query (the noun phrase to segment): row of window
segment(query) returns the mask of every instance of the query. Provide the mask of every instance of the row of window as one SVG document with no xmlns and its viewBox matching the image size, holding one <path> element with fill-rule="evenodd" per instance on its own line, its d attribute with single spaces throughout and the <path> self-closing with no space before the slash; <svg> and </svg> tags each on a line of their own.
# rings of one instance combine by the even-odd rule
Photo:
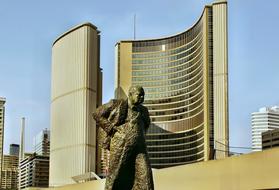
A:
<svg viewBox="0 0 279 190">
<path fill-rule="evenodd" d="M 158 72 L 156 71 L 148 71 L 140 72 L 136 73 L 141 77 L 133 76 L 132 78 L 132 82 L 137 83 L 144 82 L 148 81 L 148 84 L 150 84 L 150 86 L 154 86 L 160 84 L 160 82 L 163 84 L 173 84 L 185 81 L 186 80 L 188 80 L 197 75 L 200 74 L 201 70 L 201 62 L 198 62 L 200 63 L 194 66 L 196 67 L 183 68 L 185 67 L 171 69 L 169 70 L 161 70 L 163 71 L 158 70 Z M 155 81 L 151 79 L 155 79 L 157 81 Z M 161 75 L 162 74 L 168 74 L 166 75 Z M 172 73 L 175 71 L 177 73 Z M 148 76 L 144 75 L 147 74 L 148 74 Z M 159 74 L 161 74 L 160 75 L 156 75 Z"/>
<path fill-rule="evenodd" d="M 133 42 L 132 52 L 149 52 L 160 51 L 162 50 L 161 46 L 164 45 L 165 45 L 165 50 L 172 49 L 183 45 L 193 40 L 202 30 L 202 20 L 198 22 L 196 26 L 189 30 L 179 35 L 168 38 L 155 40 L 137 41 Z"/>
<path fill-rule="evenodd" d="M 191 150 L 176 152 L 172 152 L 168 153 L 169 152 L 163 153 L 151 153 L 149 152 L 148 154 L 150 158 L 165 158 L 165 157 L 169 158 L 174 157 L 172 158 L 179 157 L 183 157 L 189 155 L 197 154 L 199 152 L 203 151 L 204 147 L 202 146 L 203 147 L 195 148 L 194 148 Z"/>
<path fill-rule="evenodd" d="M 187 77 L 182 77 L 177 79 L 171 80 L 161 81 L 157 81 L 151 82 L 153 81 L 143 82 L 133 82 L 134 85 L 139 85 L 144 87 L 145 88 L 157 86 L 173 85 L 184 82 L 185 80 L 189 80 L 192 76 L 185 76 Z"/>
<path fill-rule="evenodd" d="M 132 55 L 133 60 L 134 59 L 145 58 L 152 58 L 168 56 L 180 53 L 191 49 L 195 47 L 194 46 L 202 40 L 202 36 L 200 32 L 193 40 L 194 41 L 188 42 L 190 43 L 185 44 L 181 47 L 167 51 L 151 53 L 136 53 Z M 162 48 L 166 47 L 164 46 L 166 45 L 161 45 Z"/>
<path fill-rule="evenodd" d="M 167 75 L 150 75 L 146 76 L 142 75 L 149 72 L 148 71 L 144 72 L 141 72 L 141 77 L 132 76 L 132 82 L 136 82 L 140 83 L 137 85 L 141 85 L 146 86 L 141 82 L 148 82 L 150 85 L 152 81 L 154 85 L 155 81 L 156 82 L 160 81 L 161 82 L 168 80 L 174 80 L 184 78 L 184 80 L 191 79 L 191 78 L 196 76 L 201 72 L 202 68 L 202 64 L 200 64 L 198 68 L 195 68 L 195 70 L 188 70 L 180 71 L 176 73 L 171 73 Z"/>
<path fill-rule="evenodd" d="M 192 61 L 178 65 L 177 65 L 174 67 L 166 67 L 166 65 L 151 65 L 151 67 L 150 66 L 133 66 L 132 70 L 133 72 L 133 74 L 138 73 L 139 73 L 138 75 L 140 76 L 140 73 L 144 73 L 145 75 L 156 74 L 168 74 L 179 71 L 186 70 L 192 70 L 196 67 L 201 64 L 202 60 L 202 56 L 196 56 Z M 135 69 L 134 67 L 138 67 L 140 69 Z M 153 69 L 150 67 L 156 68 L 157 69 Z M 146 72 L 147 71 L 149 72 Z M 136 75 L 137 77 L 137 74 Z"/>
<path fill-rule="evenodd" d="M 194 163 L 199 162 L 204 160 L 203 156 L 202 158 L 201 158 L 194 160 L 187 161 L 183 162 L 167 163 L 161 164 L 163 163 L 155 163 L 151 162 L 151 167 L 154 168 L 159 169 L 169 167 L 177 166 L 181 165 Z"/>
<path fill-rule="evenodd" d="M 160 148 L 164 147 L 164 148 L 168 146 L 173 148 L 172 151 L 176 151 L 177 149 L 181 150 L 185 150 L 189 149 L 194 148 L 202 144 L 203 142 L 202 140 L 204 135 L 203 134 L 203 130 L 202 132 L 195 135 L 191 135 L 191 136 L 187 138 L 173 139 L 167 139 L 159 141 L 155 141 L 147 140 L 146 142 L 148 147 L 151 148 L 158 148 L 155 150 L 153 149 L 152 153 L 153 152 L 165 152 Z"/>
<path fill-rule="evenodd" d="M 203 83 L 200 83 L 199 86 L 197 86 L 194 90 L 190 91 L 192 89 L 186 88 L 175 91 L 173 91 L 162 93 L 150 94 L 146 94 L 145 97 L 146 100 L 153 100 L 159 98 L 168 98 L 175 97 L 179 96 L 183 94 L 190 94 L 194 95 L 194 94 L 198 93 L 203 90 Z"/>
<path fill-rule="evenodd" d="M 185 131 L 186 132 L 182 132 L 176 133 L 168 132 L 160 133 L 158 132 L 154 134 L 148 133 L 146 135 L 146 140 L 152 140 L 156 139 L 160 140 L 169 139 L 183 138 L 185 137 L 194 135 L 201 132 L 203 129 L 203 125 L 200 125 L 193 129 Z M 156 125 L 152 124 L 151 123 L 150 128 L 158 127 Z"/>
<path fill-rule="evenodd" d="M 150 109 L 148 110 L 152 110 L 152 107 L 166 105 L 176 104 L 176 103 L 184 101 L 190 98 L 194 98 L 198 99 L 197 96 L 200 95 L 202 95 L 202 85 L 200 85 L 199 88 L 195 89 L 195 91 L 190 92 L 190 90 L 188 89 L 181 90 L 177 95 L 178 96 L 173 97 L 169 97 L 164 99 L 155 99 L 151 100 L 147 99 L 145 100 L 144 105 Z M 200 97 L 202 96 L 198 96 Z"/>
<path fill-rule="evenodd" d="M 183 89 L 187 91 L 188 92 L 193 92 L 201 83 L 202 85 L 203 79 L 201 76 L 200 78 L 195 81 L 196 82 L 190 83 L 188 82 L 179 84 L 177 85 L 168 86 L 164 87 L 159 87 L 145 88 L 144 92 L 145 90 L 146 95 L 150 94 L 166 92 L 164 94 L 168 93 L 169 92 L 182 90 Z"/>
<path fill-rule="evenodd" d="M 163 122 L 170 121 L 179 120 L 191 117 L 195 115 L 203 110 L 203 104 L 202 104 L 198 107 L 197 107 L 189 112 L 180 113 L 172 115 L 171 115 L 160 117 L 156 116 L 158 117 L 151 117 L 151 121 L 154 122 Z"/>
<path fill-rule="evenodd" d="M 148 109 L 150 113 L 165 110 L 177 109 L 185 107 L 190 105 L 197 101 L 202 100 L 203 98 L 203 93 L 199 93 L 194 96 L 191 96 L 187 95 L 187 100 L 186 97 L 183 101 L 171 104 L 166 104 L 158 105 L 158 104 L 153 106 L 153 105 L 146 106 Z"/>
<path fill-rule="evenodd" d="M 144 89 L 157 88 L 161 86 L 169 86 L 167 87 L 182 85 L 182 84 L 186 84 L 190 85 L 194 83 L 198 80 L 203 77 L 203 70 L 201 69 L 199 69 L 195 71 L 194 72 L 187 75 L 183 77 L 173 80 L 160 81 L 150 82 L 142 82 L 132 83 L 135 85 L 139 85 L 144 87 Z"/>
<path fill-rule="evenodd" d="M 132 65 L 132 69 L 133 71 L 140 70 L 149 70 L 162 69 L 166 69 L 174 67 L 178 67 L 184 65 L 185 65 L 185 68 L 189 68 L 191 67 L 201 60 L 203 51 L 199 51 L 199 52 L 191 57 L 193 58 L 187 61 L 184 59 L 182 59 L 172 62 L 163 63 L 159 64 L 141 65 Z"/>
<path fill-rule="evenodd" d="M 203 151 L 197 154 L 189 155 L 187 155 L 175 158 L 163 158 L 165 157 L 159 158 L 152 158 L 152 157 L 150 158 L 151 162 L 151 166 L 153 164 L 160 164 L 173 163 L 186 162 L 201 159 L 199 158 L 203 158 L 204 154 L 203 155 Z"/>
<path fill-rule="evenodd" d="M 183 65 L 178 67 L 174 67 L 165 69 L 153 70 L 143 70 L 139 71 L 133 70 L 133 78 L 136 78 L 138 76 L 144 77 L 146 75 L 168 75 L 174 73 L 183 72 L 186 76 L 190 74 L 191 73 L 195 73 L 193 72 L 198 70 L 197 69 L 201 67 L 202 63 L 202 58 L 201 58 L 196 62 L 191 64 L 193 65 L 190 67 L 187 65 Z"/>
<path fill-rule="evenodd" d="M 169 152 L 182 151 L 193 148 L 203 145 L 204 141 L 204 139 L 203 137 L 199 139 L 198 140 L 181 144 L 176 145 L 174 144 L 170 146 L 171 145 L 154 146 L 147 146 L 148 153 L 149 152 L 154 152 L 152 153 L 159 152 Z"/>
<path fill-rule="evenodd" d="M 145 93 L 147 94 L 158 93 L 163 93 L 161 92 L 169 93 L 167 92 L 177 90 L 184 89 L 188 89 L 189 92 L 192 91 L 203 82 L 203 77 L 199 77 L 201 78 L 198 78 L 193 82 L 186 81 L 186 82 L 178 84 L 178 85 L 167 86 L 163 87 L 157 87 L 145 88 Z"/>
<path fill-rule="evenodd" d="M 189 103 L 191 104 L 186 105 L 183 107 L 179 107 L 171 109 L 163 110 L 158 110 L 150 111 L 149 113 L 150 117 L 161 117 L 173 115 L 177 115 L 178 114 L 190 112 L 194 110 L 198 107 L 203 103 L 203 98 L 201 98 L 195 102 L 191 101 Z"/>
<path fill-rule="evenodd" d="M 186 62 L 192 59 L 201 51 L 202 51 L 202 42 L 197 48 L 193 49 L 192 49 L 188 52 L 187 52 L 173 56 L 169 57 L 153 59 L 137 59 L 139 60 L 134 59 L 132 60 L 132 64 L 162 64 L 170 62 L 174 62 L 175 61 L 183 58 Z"/>
</svg>

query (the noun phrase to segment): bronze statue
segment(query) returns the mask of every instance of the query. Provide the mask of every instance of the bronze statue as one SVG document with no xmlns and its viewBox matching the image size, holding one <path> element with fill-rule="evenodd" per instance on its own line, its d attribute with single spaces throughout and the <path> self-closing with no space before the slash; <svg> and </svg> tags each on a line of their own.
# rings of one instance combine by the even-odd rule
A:
<svg viewBox="0 0 279 190">
<path fill-rule="evenodd" d="M 106 132 L 107 136 L 103 147 L 110 150 L 110 160 L 108 174 L 106 179 L 105 190 L 154 190 L 152 172 L 147 152 L 145 141 L 145 134 L 149 126 L 150 122 L 149 114 L 147 108 L 142 105 L 144 98 L 144 91 L 142 87 L 138 86 L 132 86 L 129 90 L 127 100 L 119 100 L 113 99 L 108 103 L 101 106 L 97 109 L 93 116 L 96 121 L 98 126 L 102 128 Z"/>
</svg>

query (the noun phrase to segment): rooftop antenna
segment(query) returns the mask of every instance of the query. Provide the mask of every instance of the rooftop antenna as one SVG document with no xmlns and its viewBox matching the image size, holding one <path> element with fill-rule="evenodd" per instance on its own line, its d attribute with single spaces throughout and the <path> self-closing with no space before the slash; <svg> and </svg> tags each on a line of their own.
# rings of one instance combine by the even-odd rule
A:
<svg viewBox="0 0 279 190">
<path fill-rule="evenodd" d="M 136 38 L 136 14 L 134 14 L 134 41 Z"/>
</svg>

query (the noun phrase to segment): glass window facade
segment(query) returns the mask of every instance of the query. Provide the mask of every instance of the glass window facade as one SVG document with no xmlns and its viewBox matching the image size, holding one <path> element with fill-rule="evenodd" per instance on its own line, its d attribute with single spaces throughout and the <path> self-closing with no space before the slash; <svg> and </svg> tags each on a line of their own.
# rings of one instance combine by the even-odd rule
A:
<svg viewBox="0 0 279 190">
<path fill-rule="evenodd" d="M 122 94 L 127 94 L 128 88 L 132 85 L 138 85 L 143 86 L 145 93 L 145 98 L 144 105 L 148 108 L 152 122 L 146 136 L 147 145 L 152 167 L 156 168 L 160 168 L 212 159 L 214 158 L 215 141 L 220 139 L 228 141 L 219 137 L 213 129 L 220 127 L 222 135 L 227 135 L 227 124 L 222 122 L 226 120 L 227 108 L 225 103 L 227 95 L 227 89 L 222 94 L 222 90 L 227 88 L 226 78 L 219 79 L 215 81 L 213 67 L 221 74 L 220 67 L 227 67 L 227 62 L 218 62 L 214 63 L 215 58 L 226 57 L 218 54 L 227 50 L 214 53 L 213 49 L 214 43 L 213 35 L 214 31 L 213 16 L 213 5 L 206 6 L 200 18 L 191 28 L 186 31 L 170 37 L 156 39 L 124 41 L 117 43 L 116 47 L 118 51 L 117 60 L 117 67 L 118 75 L 116 87 L 116 98 L 127 98 Z M 223 8 L 227 6 L 218 4 L 217 14 L 220 8 L 220 13 L 225 13 Z M 220 28 L 226 27 L 226 23 L 220 24 Z M 215 91 L 219 93 L 217 99 L 214 93 Z M 224 110 L 224 115 L 220 114 L 220 110 Z M 218 121 L 218 125 L 214 126 L 215 120 Z M 218 118 L 224 118 L 221 123 Z"/>
<path fill-rule="evenodd" d="M 149 110 L 152 123 L 147 135 L 146 140 L 152 167 L 159 168 L 194 162 L 204 160 L 204 122 L 202 117 L 204 110 L 204 92 L 205 88 L 204 81 L 204 69 L 205 59 L 204 55 L 205 47 L 204 41 L 205 35 L 203 34 L 204 24 L 202 18 L 190 30 L 172 37 L 165 39 L 146 41 L 136 41 L 132 43 L 132 84 L 143 86 L 146 94 L 145 99 L 145 104 Z"/>
</svg>

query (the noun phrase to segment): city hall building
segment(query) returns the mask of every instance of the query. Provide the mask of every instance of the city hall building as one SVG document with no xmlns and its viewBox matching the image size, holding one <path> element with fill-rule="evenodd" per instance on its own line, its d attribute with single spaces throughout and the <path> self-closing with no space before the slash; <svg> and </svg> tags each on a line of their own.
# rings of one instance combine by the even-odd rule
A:
<svg viewBox="0 0 279 190">
<path fill-rule="evenodd" d="M 151 162 L 153 168 L 161 168 L 213 159 L 220 159 L 228 156 L 228 81 L 227 24 L 227 1 L 216 1 L 210 5 L 206 5 L 200 17 L 192 27 L 178 34 L 169 37 L 148 39 L 144 40 L 123 40 L 117 43 L 115 47 L 116 58 L 115 91 L 116 98 L 127 98 L 127 94 L 128 90 L 131 85 L 140 85 L 144 87 L 145 91 L 145 100 L 144 105 L 148 108 L 152 122 L 146 137 L 149 155 Z"/>
<path fill-rule="evenodd" d="M 54 41 L 52 48 L 52 64 L 51 87 L 51 125 L 50 148 L 50 167 L 49 186 L 58 186 L 75 183 L 73 177 L 96 171 L 96 154 L 97 150 L 96 146 L 96 125 L 91 115 L 102 102 L 102 72 L 100 66 L 100 32 L 97 27 L 90 23 L 84 23 L 73 28 L 63 34 Z"/>
</svg>

